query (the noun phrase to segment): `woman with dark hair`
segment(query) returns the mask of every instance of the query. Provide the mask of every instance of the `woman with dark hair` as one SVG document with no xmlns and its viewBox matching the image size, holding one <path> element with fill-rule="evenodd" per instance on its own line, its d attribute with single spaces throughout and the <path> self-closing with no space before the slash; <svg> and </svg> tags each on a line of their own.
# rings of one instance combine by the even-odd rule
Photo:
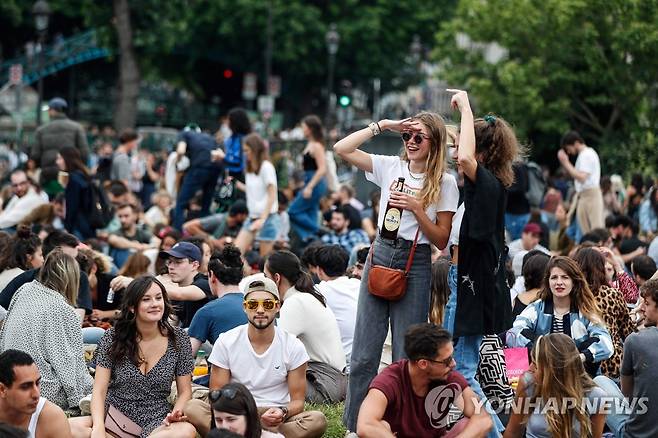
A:
<svg viewBox="0 0 658 438">
<path fill-rule="evenodd" d="M 11 280 L 25 271 L 38 268 L 42 266 L 44 260 L 42 252 L 42 242 L 36 234 L 32 233 L 30 227 L 23 225 L 18 225 L 16 233 L 11 239 L 6 249 L 0 252 L 0 292 L 4 289 Z"/>
<path fill-rule="evenodd" d="M 322 123 L 316 115 L 308 115 L 302 121 L 302 129 L 308 142 L 302 153 L 304 176 L 304 188 L 297 192 L 295 198 L 288 208 L 288 213 L 290 217 L 291 227 L 303 243 L 315 236 L 319 228 L 318 214 L 320 198 L 327 192 L 327 185 L 325 177 L 327 171 L 325 151 L 325 141 Z"/>
<path fill-rule="evenodd" d="M 196 432 L 193 426 L 185 421 L 183 407 L 191 397 L 191 375 L 194 366 L 189 338 L 185 331 L 170 324 L 169 319 L 173 312 L 165 287 L 153 276 L 143 276 L 132 281 L 124 292 L 120 315 L 114 327 L 107 331 L 99 343 L 95 355 L 97 365 L 91 401 L 91 416 L 72 418 L 70 424 L 75 437 L 105 436 L 108 411 L 119 411 L 137 428 L 141 429 L 140 437 L 195 437 Z M 176 403 L 171 410 L 167 400 L 174 380 L 178 389 Z"/>
<path fill-rule="evenodd" d="M 57 156 L 56 163 L 60 171 L 59 181 L 65 188 L 65 212 L 64 225 L 67 231 L 73 234 L 80 239 L 84 240 L 95 236 L 95 231 L 88 222 L 90 203 L 92 197 L 91 188 L 92 182 L 90 176 L 89 171 L 83 163 L 78 149 L 74 147 L 64 147 L 59 152 Z"/>
<path fill-rule="evenodd" d="M 537 249 L 534 254 L 530 255 L 523 263 L 522 272 L 525 287 L 525 291 L 516 296 L 513 302 L 513 308 L 512 312 L 514 319 L 531 303 L 539 299 L 539 294 L 547 265 L 551 257 Z"/>
<path fill-rule="evenodd" d="M 245 386 L 237 382 L 233 382 L 225 385 L 220 390 L 210 391 L 209 397 L 213 412 L 211 423 L 211 429 L 226 429 L 236 433 L 240 436 L 246 438 L 283 438 L 283 435 L 267 431 L 262 429 L 260 421 L 260 416 L 254 398 Z"/>
<path fill-rule="evenodd" d="M 636 330 L 622 293 L 617 289 L 611 287 L 607 280 L 605 266 L 605 258 L 598 248 L 590 247 L 583 247 L 576 252 L 573 258 L 582 271 L 594 297 L 614 344 L 614 352 L 611 358 L 601 363 L 601 373 L 613 379 L 619 379 L 624 342 L 627 336 Z"/>
<path fill-rule="evenodd" d="M 551 333 L 563 333 L 569 335 L 575 342 L 585 367 L 591 375 L 596 375 L 601 362 L 612 357 L 614 350 L 613 343 L 593 294 L 584 276 L 577 263 L 568 257 L 559 256 L 551 258 L 547 266 L 538 300 L 528 305 L 515 320 L 512 327 L 507 334 L 507 344 L 511 347 L 531 347 L 540 335 Z"/>
<path fill-rule="evenodd" d="M 521 377 L 517 390 L 515 406 L 533 406 L 529 409 L 514 410 L 504 434 L 504 438 L 539 437 L 549 437 L 571 438 L 584 437 L 601 438 L 606 418 L 604 410 L 606 394 L 587 373 L 579 356 L 578 350 L 572 339 L 563 334 L 554 333 L 541 336 L 537 339 L 532 352 L 532 368 Z"/>
<path fill-rule="evenodd" d="M 225 155 L 223 162 L 228 175 L 241 181 L 244 182 L 245 160 L 243 154 L 243 138 L 251 132 L 251 124 L 245 110 L 241 108 L 233 108 L 228 114 L 228 124 L 231 131 L 231 136 L 224 141 Z"/>
<path fill-rule="evenodd" d="M 339 329 L 334 314 L 327 306 L 324 296 L 316 290 L 311 275 L 303 269 L 299 258 L 291 252 L 283 250 L 273 252 L 267 257 L 263 271 L 266 277 L 272 279 L 277 285 L 282 303 L 278 326 L 299 338 L 304 345 L 310 358 L 310 365 L 314 362 L 321 362 L 329 365 L 339 371 L 343 370 L 346 365 Z"/>
<path fill-rule="evenodd" d="M 245 255 L 255 240 L 259 242 L 259 251 L 261 258 L 271 251 L 278 236 L 281 225 L 281 220 L 278 212 L 277 177 L 275 169 L 269 158 L 266 144 L 258 134 L 248 134 L 244 139 L 244 154 L 246 158 L 246 184 L 238 183 L 238 187 L 246 193 L 246 200 L 249 217 L 244 223 L 235 241 L 235 244 Z"/>
</svg>

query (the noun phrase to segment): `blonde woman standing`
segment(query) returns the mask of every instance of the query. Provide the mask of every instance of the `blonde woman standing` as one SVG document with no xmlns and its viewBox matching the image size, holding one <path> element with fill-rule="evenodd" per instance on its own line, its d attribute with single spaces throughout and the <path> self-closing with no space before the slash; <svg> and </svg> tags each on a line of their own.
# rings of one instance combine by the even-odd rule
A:
<svg viewBox="0 0 658 438">
<path fill-rule="evenodd" d="M 431 255 L 430 242 L 441 249 L 445 248 L 450 233 L 452 217 L 457 208 L 458 192 L 455 178 L 446 172 L 446 125 L 438 114 L 423 112 L 411 118 L 398 121 L 381 120 L 344 138 L 334 146 L 335 152 L 344 160 L 366 172 L 366 178 L 381 187 L 381 194 L 378 223 L 381 227 L 388 204 L 401 210 L 397 239 L 391 240 L 378 235 L 373 243 L 374 251 L 367 261 L 362 278 L 352 352 L 348 395 L 344 421 L 349 430 L 355 431 L 358 411 L 372 379 L 376 374 L 383 345 L 390 323 L 392 330 L 392 361 L 404 358 L 404 334 L 410 325 L 427 321 L 430 301 Z M 404 270 L 416 235 L 418 244 L 408 277 L 404 296 L 396 301 L 389 301 L 369 294 L 368 279 L 372 264 Z M 386 130 L 402 133 L 403 149 L 400 156 L 389 156 L 370 154 L 358 149 L 364 142 Z M 403 192 L 391 190 L 402 176 L 404 182 Z"/>
</svg>

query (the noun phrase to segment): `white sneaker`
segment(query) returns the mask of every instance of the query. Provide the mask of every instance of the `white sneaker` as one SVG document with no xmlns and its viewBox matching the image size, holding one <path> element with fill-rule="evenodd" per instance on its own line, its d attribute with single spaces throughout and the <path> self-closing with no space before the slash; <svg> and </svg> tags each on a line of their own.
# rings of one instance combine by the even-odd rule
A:
<svg viewBox="0 0 658 438">
<path fill-rule="evenodd" d="M 81 411 L 81 415 L 83 416 L 90 415 L 91 413 L 90 407 L 91 399 L 91 393 L 80 400 L 79 405 L 79 407 Z"/>
</svg>

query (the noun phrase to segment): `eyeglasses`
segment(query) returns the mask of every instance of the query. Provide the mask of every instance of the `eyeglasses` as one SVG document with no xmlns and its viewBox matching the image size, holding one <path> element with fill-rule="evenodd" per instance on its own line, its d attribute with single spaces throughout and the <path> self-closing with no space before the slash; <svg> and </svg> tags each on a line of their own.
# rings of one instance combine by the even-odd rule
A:
<svg viewBox="0 0 658 438">
<path fill-rule="evenodd" d="M 408 142 L 413 138 L 415 144 L 420 144 L 425 139 L 429 139 L 429 137 L 424 135 L 420 133 L 413 134 L 410 132 L 406 132 L 406 131 L 401 134 L 401 136 L 404 142 Z"/>
<path fill-rule="evenodd" d="M 441 364 L 447 367 L 448 366 L 450 366 L 454 359 L 454 355 L 451 355 L 451 356 L 443 360 L 435 360 L 427 358 L 421 358 L 430 362 L 437 363 Z"/>
<path fill-rule="evenodd" d="M 273 310 L 278 302 L 278 300 L 272 299 L 266 299 L 258 300 L 254 299 L 250 299 L 243 302 L 244 307 L 249 310 L 256 310 L 260 306 L 262 306 L 264 310 L 268 311 Z"/>
<path fill-rule="evenodd" d="M 237 390 L 232 388 L 225 388 L 227 389 L 216 390 L 210 391 L 209 396 L 210 399 L 212 403 L 214 403 L 220 399 L 221 397 L 225 397 L 230 400 L 234 399 L 237 393 Z"/>
</svg>

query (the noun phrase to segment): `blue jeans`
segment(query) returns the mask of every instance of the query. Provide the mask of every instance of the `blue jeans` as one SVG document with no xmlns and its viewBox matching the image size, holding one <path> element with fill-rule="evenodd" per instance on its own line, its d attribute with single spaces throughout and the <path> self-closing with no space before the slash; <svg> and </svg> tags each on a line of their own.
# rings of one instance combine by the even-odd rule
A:
<svg viewBox="0 0 658 438">
<path fill-rule="evenodd" d="M 220 174 L 220 169 L 200 168 L 190 168 L 185 174 L 177 197 L 176 204 L 173 215 L 173 226 L 180 231 L 185 220 L 185 209 L 189 206 L 189 202 L 195 195 L 197 191 L 202 190 L 203 192 L 201 206 L 200 217 L 208 216 L 210 206 L 218 178 Z"/>
<path fill-rule="evenodd" d="M 603 375 L 599 375 L 592 380 L 610 397 L 615 397 L 615 405 L 623 403 L 625 399 L 623 394 L 615 382 Z M 623 412 L 620 408 L 619 413 L 609 413 L 606 417 L 606 423 L 607 425 L 617 438 L 621 438 L 624 436 L 625 426 L 626 423 L 630 417 L 630 415 Z"/>
<path fill-rule="evenodd" d="M 522 233 L 523 229 L 528 222 L 530 218 L 530 213 L 517 215 L 513 214 L 505 213 L 505 226 L 509 234 L 512 241 L 520 238 Z"/>
<path fill-rule="evenodd" d="M 105 330 L 99 327 L 82 327 L 83 343 L 86 344 L 98 344 L 98 343 L 105 333 Z"/>
<path fill-rule="evenodd" d="M 479 351 L 483 336 L 479 335 L 477 336 L 463 336 L 459 337 L 454 345 L 454 350 L 453 354 L 456 364 L 455 370 L 462 374 L 473 391 L 483 400 L 487 400 L 485 395 L 479 383 L 475 377 L 477 373 L 479 362 Z M 450 295 L 445 308 L 444 322 L 443 327 L 452 333 L 454 332 L 454 326 L 457 303 L 457 290 L 458 268 L 456 265 L 451 265 L 448 274 L 448 283 L 450 290 Z M 504 430 L 502 423 L 491 407 L 490 403 L 487 401 L 484 406 L 490 414 L 494 423 L 494 426 L 487 436 L 492 438 L 500 436 Z"/>
<path fill-rule="evenodd" d="M 343 422 L 350 431 L 355 431 L 359 409 L 366 395 L 371 381 L 377 374 L 383 347 L 390 321 L 392 336 L 392 360 L 396 361 L 406 357 L 404 350 L 404 336 L 409 326 L 427 321 L 430 302 L 430 291 L 429 287 L 431 276 L 430 247 L 426 244 L 418 244 L 407 282 L 406 294 L 399 301 L 389 301 L 371 295 L 368 291 L 368 279 L 371 262 L 369 257 L 366 263 L 361 282 L 357 311 L 357 315 L 350 366 L 350 373 Z M 383 239 L 379 235 L 374 242 L 374 264 L 400 269 L 404 269 L 408 258 L 410 248 L 413 242 L 401 239 L 395 241 Z"/>
<path fill-rule="evenodd" d="M 327 185 L 324 177 L 314 186 L 311 198 L 304 198 L 301 189 L 297 194 L 295 198 L 289 206 L 288 211 L 291 227 L 299 237 L 303 241 L 316 235 L 319 229 L 319 221 L 318 219 L 320 199 L 324 196 L 327 191 Z M 315 174 L 315 171 L 305 171 L 305 187 Z"/>
</svg>

